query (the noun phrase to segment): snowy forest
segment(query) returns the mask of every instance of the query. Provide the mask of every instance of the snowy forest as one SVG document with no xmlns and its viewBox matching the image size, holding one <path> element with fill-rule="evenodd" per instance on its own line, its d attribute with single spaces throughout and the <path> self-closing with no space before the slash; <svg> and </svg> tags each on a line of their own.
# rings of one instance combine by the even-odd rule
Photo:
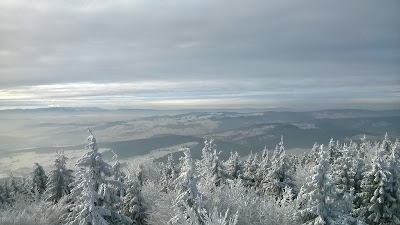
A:
<svg viewBox="0 0 400 225">
<path fill-rule="evenodd" d="M 104 161 L 92 131 L 88 129 L 89 135 L 87 139 L 86 152 L 76 163 L 77 172 L 67 167 L 68 158 L 61 152 L 57 152 L 54 162 L 53 170 L 45 172 L 42 166 L 36 163 L 30 177 L 18 178 L 11 176 L 0 182 L 0 224 L 30 224 L 123 225 L 134 224 L 141 225 L 150 224 L 217 225 L 252 224 L 256 225 L 283 224 L 400 224 L 400 170 L 399 166 L 400 146 L 399 140 L 392 141 L 387 135 L 379 142 L 371 142 L 365 136 L 359 140 L 343 143 L 331 139 L 327 145 L 315 143 L 309 151 L 300 155 L 286 154 L 283 136 L 274 150 L 265 149 L 242 157 L 236 152 L 232 152 L 228 160 L 222 160 L 219 156 L 220 152 L 212 139 L 205 139 L 201 159 L 197 160 L 192 158 L 190 148 L 181 149 L 185 155 L 176 161 L 171 154 L 166 162 L 156 162 L 151 159 L 143 159 L 137 164 L 122 165 L 115 154 L 111 162 Z"/>
</svg>

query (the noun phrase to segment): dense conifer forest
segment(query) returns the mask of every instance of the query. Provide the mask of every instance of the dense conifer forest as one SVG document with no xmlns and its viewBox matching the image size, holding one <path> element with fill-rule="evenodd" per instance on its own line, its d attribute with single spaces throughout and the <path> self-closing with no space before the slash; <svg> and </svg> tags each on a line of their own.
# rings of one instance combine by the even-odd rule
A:
<svg viewBox="0 0 400 225">
<path fill-rule="evenodd" d="M 399 166 L 400 146 L 399 140 L 392 141 L 387 135 L 379 142 L 371 142 L 365 138 L 345 143 L 331 139 L 327 145 L 315 143 L 311 149 L 301 155 L 292 155 L 286 153 L 283 136 L 274 150 L 265 149 L 242 157 L 236 152 L 231 152 L 228 160 L 221 160 L 219 151 L 213 139 L 205 139 L 201 159 L 197 160 L 192 158 L 190 148 L 181 149 L 185 155 L 176 161 L 171 154 L 166 162 L 159 163 L 147 158 L 141 159 L 139 163 L 122 165 L 115 154 L 111 162 L 104 161 L 92 131 L 88 129 L 89 133 L 87 151 L 76 163 L 77 171 L 67 167 L 68 158 L 61 152 L 57 152 L 52 171 L 45 171 L 37 162 L 30 176 L 22 178 L 11 176 L 0 183 L 0 225 L 14 224 L 23 225 L 40 224 L 99 225 L 158 224 L 217 225 L 252 224 L 256 225 L 291 224 L 352 224 L 357 225 L 400 224 L 400 170 Z"/>
</svg>

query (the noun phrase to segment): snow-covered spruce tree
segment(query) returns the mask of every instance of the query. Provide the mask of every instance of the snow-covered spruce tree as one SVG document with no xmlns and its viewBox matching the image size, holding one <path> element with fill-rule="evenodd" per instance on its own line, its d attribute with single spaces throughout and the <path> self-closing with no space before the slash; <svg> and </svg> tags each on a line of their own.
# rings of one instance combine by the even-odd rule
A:
<svg viewBox="0 0 400 225">
<path fill-rule="evenodd" d="M 283 154 L 284 149 L 281 149 L 279 145 L 277 144 L 275 147 L 275 149 L 272 154 L 272 158 L 271 161 L 273 161 L 278 158 L 279 158 L 281 154 Z M 281 139 L 282 141 L 282 137 L 281 135 Z"/>
<path fill-rule="evenodd" d="M 261 155 L 261 161 L 262 161 L 266 160 L 264 161 L 269 162 L 269 151 L 265 145 Z"/>
<path fill-rule="evenodd" d="M 311 150 L 312 158 L 315 159 L 311 162 L 315 163 L 317 158 L 319 157 L 320 147 L 320 145 L 316 142 L 315 142 Z"/>
<path fill-rule="evenodd" d="M 347 146 L 348 150 L 350 154 L 350 156 L 354 157 L 355 155 L 359 154 L 359 150 L 358 145 L 356 142 L 354 142 L 351 140 L 349 144 Z M 343 152 L 343 149 L 342 150 Z"/>
<path fill-rule="evenodd" d="M 9 204 L 13 204 L 15 201 L 20 200 L 31 201 L 32 199 L 32 192 L 31 183 L 27 184 L 25 178 L 22 178 L 22 180 L 18 179 L 11 173 L 10 173 L 8 178 L 5 181 L 3 186 L 4 194 L 5 199 L 7 199 Z"/>
<path fill-rule="evenodd" d="M 206 139 L 204 143 L 204 147 L 202 150 L 202 156 L 200 161 L 198 161 L 197 165 L 199 169 L 199 173 L 201 177 L 201 181 L 203 185 L 209 190 L 213 190 L 215 186 L 219 186 L 225 181 L 226 177 L 223 167 L 222 163 L 219 159 L 220 152 L 217 152 L 216 147 L 214 143 L 214 139 Z"/>
<path fill-rule="evenodd" d="M 372 165 L 371 169 L 370 169 L 364 173 L 362 179 L 360 183 L 360 189 L 359 193 L 356 193 L 355 205 L 355 209 L 353 210 L 353 214 L 358 216 L 361 217 L 365 217 L 365 216 L 368 211 L 368 207 L 370 199 L 372 198 L 375 190 L 374 189 L 374 185 L 373 185 L 375 177 L 375 173 L 379 170 L 376 163 L 376 157 L 375 159 L 372 163 Z"/>
<path fill-rule="evenodd" d="M 77 179 L 71 192 L 68 196 L 70 200 L 71 204 L 67 206 L 68 212 L 61 217 L 62 221 L 69 225 L 73 225 L 77 224 L 82 225 L 90 225 L 131 224 L 132 222 L 130 218 L 120 214 L 116 210 L 116 206 L 122 202 L 120 198 L 114 194 L 116 192 L 112 188 L 113 186 L 124 185 L 117 181 L 107 178 L 113 176 L 113 171 L 110 165 L 103 161 L 101 154 L 98 151 L 96 140 L 90 129 L 87 130 L 90 134 L 87 139 L 90 143 L 84 148 L 90 151 L 86 153 L 77 161 L 76 166 L 81 168 L 77 175 Z"/>
<path fill-rule="evenodd" d="M 146 221 L 146 207 L 144 201 L 144 199 L 141 192 L 142 191 L 142 187 L 136 177 L 135 177 L 128 182 L 128 187 L 126 195 L 123 198 L 123 204 L 120 211 L 122 214 L 131 218 L 134 224 L 138 225 L 142 225 L 146 224 L 145 219 Z"/>
<path fill-rule="evenodd" d="M 7 191 L 3 184 L 1 182 L 0 185 L 0 209 L 4 208 L 6 205 L 10 203 L 8 198 L 7 195 L 6 191 Z"/>
<path fill-rule="evenodd" d="M 256 184 L 257 182 L 258 184 L 259 180 L 257 176 L 257 170 L 259 166 L 258 159 L 258 155 L 251 152 L 250 154 L 244 163 L 244 170 L 242 178 L 246 186 L 251 186 L 249 187 L 255 188 Z"/>
<path fill-rule="evenodd" d="M 302 186 L 299 194 L 297 198 L 299 209 L 295 216 L 298 222 L 302 224 L 318 225 L 349 224 L 356 224 L 357 220 L 350 216 L 349 205 L 351 205 L 353 199 L 347 195 L 345 195 L 344 201 L 341 199 L 337 200 L 337 193 L 332 182 L 329 172 L 329 159 L 328 155 L 321 144 L 319 157 L 312 176 L 308 177 L 306 183 Z"/>
<path fill-rule="evenodd" d="M 24 191 L 25 187 L 20 186 L 17 182 L 15 178 L 11 173 L 9 176 L 9 177 L 8 181 L 7 179 L 4 185 L 6 194 L 8 195 L 8 198 L 13 199 L 14 199 L 20 195 Z"/>
<path fill-rule="evenodd" d="M 294 177 L 295 177 L 294 183 L 297 190 L 296 189 L 297 194 L 299 192 L 299 188 L 303 186 L 306 179 L 308 177 L 311 175 L 312 169 L 314 167 L 318 157 L 320 147 L 317 142 L 315 142 L 310 152 L 305 152 L 298 157 L 298 162 L 295 169 L 295 173 Z"/>
<path fill-rule="evenodd" d="M 4 207 L 3 206 L 6 202 L 5 194 L 5 190 L 2 183 L 0 183 L 0 209 Z"/>
<path fill-rule="evenodd" d="M 331 164 L 335 163 L 335 162 L 340 156 L 341 155 L 340 144 L 337 140 L 336 144 L 333 138 L 331 138 L 329 143 L 328 148 L 329 160 Z"/>
<path fill-rule="evenodd" d="M 214 139 L 205 139 L 204 142 L 204 146 L 202 150 L 202 153 L 201 158 L 199 162 L 197 162 L 197 166 L 199 174 L 201 175 L 208 172 L 211 164 L 213 160 L 213 153 L 216 147 L 215 142 L 214 144 Z"/>
<path fill-rule="evenodd" d="M 285 187 L 282 194 L 282 199 L 278 199 L 278 200 L 274 202 L 270 200 L 272 208 L 271 206 L 272 212 L 270 213 L 274 213 L 277 215 L 271 216 L 276 218 L 275 221 L 277 221 L 271 224 L 296 224 L 294 223 L 295 221 L 293 215 L 297 212 L 297 208 L 295 196 L 293 193 L 294 191 L 289 187 Z"/>
<path fill-rule="evenodd" d="M 240 175 L 242 172 L 242 166 L 240 161 L 240 157 L 238 153 L 236 151 L 235 153 L 231 152 L 231 154 L 229 158 L 225 163 L 224 165 L 227 176 L 231 179 L 237 179 Z"/>
<path fill-rule="evenodd" d="M 360 157 L 363 158 L 365 158 L 367 154 L 368 150 L 371 146 L 371 144 L 366 137 L 365 133 L 362 138 L 359 140 L 361 141 L 359 149 L 358 149 Z"/>
<path fill-rule="evenodd" d="M 389 138 L 387 133 L 385 133 L 384 139 L 381 144 L 380 146 L 382 153 L 381 153 L 384 158 L 389 158 L 392 152 L 392 144 Z"/>
<path fill-rule="evenodd" d="M 184 155 L 181 159 L 181 172 L 179 176 L 174 180 L 175 185 L 175 189 L 179 194 L 175 201 L 176 216 L 172 218 L 169 222 L 171 224 L 194 224 L 198 222 L 203 225 L 204 221 L 204 215 L 206 215 L 209 210 L 204 201 L 206 200 L 204 196 L 198 191 L 197 184 L 196 168 L 193 161 L 191 157 L 190 150 L 187 148 L 183 149 Z M 182 214 L 184 220 L 182 222 Z"/>
<path fill-rule="evenodd" d="M 360 192 L 362 191 L 361 188 L 362 181 L 365 173 L 368 169 L 364 158 L 362 158 L 360 153 L 358 153 L 354 156 L 353 160 L 354 166 L 353 164 L 354 172 L 354 184 L 353 189 L 354 187 L 355 202 L 354 200 L 355 208 L 356 208 L 362 205 L 361 204 L 362 199 L 357 197 Z"/>
<path fill-rule="evenodd" d="M 121 163 L 118 161 L 118 157 L 116 153 L 113 151 L 111 152 L 115 155 L 113 155 L 113 160 L 114 158 L 115 162 L 112 166 L 112 177 L 113 181 L 115 181 L 116 185 L 114 185 L 114 182 L 112 182 L 111 184 L 114 190 L 114 194 L 118 196 L 119 197 L 123 197 L 125 194 L 126 190 L 126 186 L 120 184 L 124 184 L 125 178 L 126 180 L 126 175 L 123 171 L 121 167 Z"/>
<path fill-rule="evenodd" d="M 396 155 L 396 148 L 392 148 L 392 156 L 389 161 L 388 166 L 388 170 L 391 174 L 391 178 L 389 181 L 389 192 L 390 190 L 389 196 L 392 196 L 395 200 L 392 204 L 388 210 L 392 213 L 391 218 L 392 216 L 392 223 L 396 224 L 400 224 L 400 214 L 399 216 L 400 208 L 400 166 L 399 157 L 397 153 Z M 398 141 L 397 139 L 396 142 Z"/>
<path fill-rule="evenodd" d="M 99 204 L 100 200 L 103 197 L 99 195 L 95 189 L 96 187 L 95 179 L 91 179 L 90 174 L 81 167 L 81 171 L 78 173 L 79 181 L 76 185 L 72 190 L 70 196 L 73 202 L 73 203 L 69 208 L 70 212 L 68 214 L 64 215 L 65 217 L 66 224 L 73 225 L 83 224 L 88 225 L 97 224 L 102 225 L 106 225 L 111 224 L 104 218 L 112 216 L 110 210 L 103 207 Z"/>
<path fill-rule="evenodd" d="M 1 183 L 2 193 L 3 199 L 4 199 L 9 203 L 11 203 L 13 200 L 11 196 L 9 187 L 7 181 L 5 181 L 2 185 Z"/>
<path fill-rule="evenodd" d="M 261 157 L 258 168 L 257 169 L 256 173 L 257 179 L 261 182 L 266 179 L 267 175 L 268 177 L 269 168 L 271 165 L 271 163 L 269 157 L 269 152 L 266 146 L 262 152 Z"/>
<path fill-rule="evenodd" d="M 312 151 L 308 153 L 308 152 L 303 153 L 299 158 L 300 163 L 298 163 L 302 168 L 309 166 L 310 164 L 313 165 L 315 164 L 317 157 L 318 159 L 319 151 L 319 147 L 320 147 L 318 143 L 316 142 L 315 142 L 311 150 Z"/>
<path fill-rule="evenodd" d="M 288 187 L 283 188 L 282 197 L 281 199 L 278 199 L 277 203 L 281 206 L 287 207 L 288 205 L 293 204 L 294 196 L 292 188 Z"/>
<path fill-rule="evenodd" d="M 42 166 L 37 163 L 35 163 L 35 168 L 33 172 L 31 174 L 31 191 L 36 197 L 40 198 L 42 194 L 46 191 L 46 186 L 48 179 Z"/>
<path fill-rule="evenodd" d="M 396 158 L 400 158 L 400 143 L 399 139 L 396 139 L 396 140 L 392 147 L 393 155 L 394 153 Z"/>
<path fill-rule="evenodd" d="M 294 182 L 293 171 L 286 154 L 282 135 L 278 148 L 275 150 L 273 160 L 272 158 L 271 166 L 268 171 L 267 175 L 263 181 L 262 187 L 266 193 L 273 196 L 277 199 L 282 198 L 282 194 L 285 187 L 289 187 L 293 190 L 295 186 L 294 185 L 293 180 Z"/>
<path fill-rule="evenodd" d="M 162 185 L 163 189 L 163 191 L 167 192 L 170 189 L 173 182 L 178 176 L 178 171 L 176 168 L 174 160 L 172 153 L 168 156 L 167 164 L 163 165 L 161 172 L 160 183 Z"/>
<path fill-rule="evenodd" d="M 139 167 L 139 171 L 137 173 L 137 177 L 140 184 L 141 185 L 143 185 L 146 180 L 146 177 L 145 176 L 143 164 L 140 164 Z"/>
<path fill-rule="evenodd" d="M 351 189 L 355 187 L 356 164 L 354 159 L 350 154 L 348 147 L 345 144 L 341 153 L 337 159 L 335 164 L 332 166 L 333 168 L 332 172 L 334 181 L 335 184 L 338 192 L 340 192 L 339 196 L 342 197 L 345 193 L 346 192 L 350 192 Z"/>
<path fill-rule="evenodd" d="M 61 152 L 57 152 L 56 159 L 54 163 L 55 169 L 50 172 L 47 184 L 47 189 L 44 195 L 47 201 L 51 201 L 57 203 L 61 198 L 70 194 L 71 189 L 71 185 L 74 180 L 72 173 L 74 172 L 71 170 L 66 168 L 66 161 L 69 159 L 65 156 L 63 151 L 59 151 Z"/>
<path fill-rule="evenodd" d="M 380 148 L 376 153 L 376 157 L 373 162 L 372 170 L 366 173 L 361 185 L 362 192 L 357 195 L 362 199 L 361 207 L 355 210 L 356 214 L 365 218 L 368 224 L 400 224 L 399 213 L 399 206 L 400 204 L 398 194 L 398 187 L 396 175 L 396 167 L 398 167 L 398 163 L 395 158 L 389 163 L 389 168 L 383 161 L 384 148 Z"/>
<path fill-rule="evenodd" d="M 364 178 L 365 173 L 371 169 L 372 169 L 371 164 L 370 162 L 373 161 L 373 157 L 375 157 L 377 149 L 378 147 L 379 149 L 379 144 L 374 145 L 367 139 L 365 135 L 363 135 L 363 136 L 360 140 L 361 142 L 359 148 L 357 148 L 354 157 L 356 172 L 354 179 L 355 179 L 354 191 L 356 198 L 354 204 L 355 202 L 355 208 L 357 208 L 361 207 L 362 199 L 358 197 L 358 195 L 361 191 L 361 183 Z M 373 155 L 370 153 L 374 153 Z"/>
</svg>

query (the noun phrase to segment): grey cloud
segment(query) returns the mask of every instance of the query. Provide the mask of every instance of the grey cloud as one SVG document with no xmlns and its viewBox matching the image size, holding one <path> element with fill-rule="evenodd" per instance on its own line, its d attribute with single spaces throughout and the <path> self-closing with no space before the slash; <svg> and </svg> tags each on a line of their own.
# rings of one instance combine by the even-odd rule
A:
<svg viewBox="0 0 400 225">
<path fill-rule="evenodd" d="M 314 1 L 228 1 L 224 0 L 210 1 L 127 1 L 123 0 L 109 1 L 22 1 L 1 1 L 0 6 L 0 88 L 8 89 L 45 84 L 84 82 L 104 83 L 111 82 L 127 83 L 147 81 L 162 81 L 185 82 L 203 82 L 209 85 L 203 88 L 205 92 L 214 90 L 231 91 L 238 89 L 249 91 L 251 85 L 265 85 L 267 90 L 273 85 L 295 91 L 301 91 L 305 88 L 322 91 L 315 86 L 327 83 L 344 88 L 343 92 L 351 94 L 360 85 L 374 84 L 373 90 L 385 92 L 388 85 L 392 90 L 399 91 L 400 31 L 399 1 L 332 1 L 328 2 Z"/>
</svg>

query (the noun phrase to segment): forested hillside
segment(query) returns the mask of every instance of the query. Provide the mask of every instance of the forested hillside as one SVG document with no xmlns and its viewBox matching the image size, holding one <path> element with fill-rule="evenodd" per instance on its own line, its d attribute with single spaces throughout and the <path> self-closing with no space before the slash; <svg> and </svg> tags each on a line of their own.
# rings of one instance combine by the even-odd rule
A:
<svg viewBox="0 0 400 225">
<path fill-rule="evenodd" d="M 331 139 L 326 145 L 315 143 L 310 150 L 301 155 L 292 155 L 286 154 L 283 136 L 275 149 L 268 149 L 241 156 L 236 152 L 231 152 L 228 160 L 222 160 L 218 148 L 213 139 L 205 139 L 200 160 L 192 158 L 190 149 L 182 149 L 184 156 L 179 159 L 179 163 L 170 155 L 167 161 L 160 163 L 147 158 L 141 158 L 134 164 L 122 165 L 115 153 L 112 161 L 106 162 L 100 154 L 96 139 L 89 128 L 87 151 L 76 163 L 78 172 L 66 167 L 68 159 L 61 151 L 56 154 L 53 170 L 45 172 L 42 166 L 36 163 L 30 177 L 9 177 L 0 182 L 0 225 L 15 224 L 21 225 L 32 224 L 126 225 L 165 224 L 216 225 L 253 224 L 257 225 L 292 224 L 400 224 L 400 170 L 399 166 L 400 148 L 399 140 L 393 140 L 387 136 L 379 142 L 371 142 L 364 137 L 344 144 Z"/>
</svg>

